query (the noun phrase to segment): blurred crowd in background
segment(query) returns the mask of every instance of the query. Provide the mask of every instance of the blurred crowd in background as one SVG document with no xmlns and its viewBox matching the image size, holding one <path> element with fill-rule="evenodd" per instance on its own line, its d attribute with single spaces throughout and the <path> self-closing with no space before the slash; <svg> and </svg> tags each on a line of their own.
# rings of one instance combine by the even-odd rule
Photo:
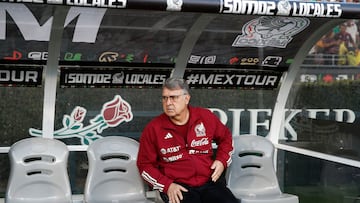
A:
<svg viewBox="0 0 360 203">
<path fill-rule="evenodd" d="M 309 53 L 314 56 L 315 63 L 322 65 L 339 65 L 360 66 L 360 39 L 359 35 L 360 27 L 360 20 L 349 20 L 337 26 L 331 30 L 319 40 Z"/>
</svg>

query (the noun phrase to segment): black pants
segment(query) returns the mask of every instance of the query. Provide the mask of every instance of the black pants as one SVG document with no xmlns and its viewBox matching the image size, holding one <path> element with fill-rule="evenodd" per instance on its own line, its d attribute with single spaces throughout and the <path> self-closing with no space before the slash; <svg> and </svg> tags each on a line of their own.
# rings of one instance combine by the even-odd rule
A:
<svg viewBox="0 0 360 203">
<path fill-rule="evenodd" d="M 180 186 L 181 185 L 187 189 L 188 189 L 188 192 L 184 192 L 182 193 L 184 198 L 181 202 L 182 203 L 239 203 L 240 201 L 241 200 L 237 200 L 230 190 L 226 187 L 225 181 L 222 179 L 220 179 L 216 182 L 208 181 L 205 185 L 198 187 L 190 187 L 186 185 L 180 183 Z M 163 193 L 160 193 L 161 197 L 165 203 L 168 203 L 168 199 L 167 194 Z"/>
</svg>

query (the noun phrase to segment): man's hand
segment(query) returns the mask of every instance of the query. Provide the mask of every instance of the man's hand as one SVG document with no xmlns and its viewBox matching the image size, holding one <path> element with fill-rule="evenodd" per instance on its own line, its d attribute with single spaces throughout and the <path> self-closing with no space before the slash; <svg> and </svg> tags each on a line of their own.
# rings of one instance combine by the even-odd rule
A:
<svg viewBox="0 0 360 203">
<path fill-rule="evenodd" d="M 212 181 L 215 182 L 219 179 L 222 174 L 224 170 L 224 167 L 221 161 L 217 160 L 215 160 L 211 166 L 211 169 L 214 170 L 211 176 Z"/>
<path fill-rule="evenodd" d="M 188 192 L 188 190 L 184 187 L 180 185 L 175 183 L 171 183 L 168 189 L 167 194 L 169 198 L 169 203 L 181 203 L 179 202 L 184 199 L 183 198 L 182 192 Z"/>
</svg>

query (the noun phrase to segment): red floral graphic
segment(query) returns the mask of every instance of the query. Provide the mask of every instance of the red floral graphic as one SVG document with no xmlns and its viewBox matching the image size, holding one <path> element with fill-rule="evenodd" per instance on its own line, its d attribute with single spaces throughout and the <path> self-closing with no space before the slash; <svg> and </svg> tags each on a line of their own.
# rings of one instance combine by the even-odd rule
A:
<svg viewBox="0 0 360 203">
<path fill-rule="evenodd" d="M 107 125 L 111 127 L 119 125 L 121 122 L 126 121 L 132 120 L 132 115 L 130 106 L 118 95 L 113 99 L 113 100 L 104 104 L 102 111 L 102 115 Z"/>
<path fill-rule="evenodd" d="M 103 130 L 109 127 L 114 127 L 125 121 L 128 122 L 132 120 L 133 116 L 130 105 L 117 94 L 114 99 L 104 104 L 101 113 L 90 119 L 90 125 L 84 126 L 82 122 L 86 114 L 86 109 L 79 106 L 75 107 L 70 116 L 68 115 L 64 115 L 63 120 L 63 128 L 54 131 L 54 137 L 58 139 L 73 138 L 75 137 L 80 139 L 83 145 L 89 145 L 93 141 L 102 137 L 101 134 Z M 42 130 L 31 128 L 29 130 L 30 135 L 35 136 L 42 136 Z"/>
<path fill-rule="evenodd" d="M 72 117 L 73 117 L 75 121 L 80 122 L 82 122 L 85 116 L 86 112 L 86 110 L 82 107 L 77 106 L 73 111 L 72 113 Z"/>
</svg>

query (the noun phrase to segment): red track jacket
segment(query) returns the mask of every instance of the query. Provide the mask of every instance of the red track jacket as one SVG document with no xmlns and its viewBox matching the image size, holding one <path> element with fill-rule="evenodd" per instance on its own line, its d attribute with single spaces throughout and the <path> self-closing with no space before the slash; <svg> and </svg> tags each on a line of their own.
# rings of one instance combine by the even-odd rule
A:
<svg viewBox="0 0 360 203">
<path fill-rule="evenodd" d="M 176 127 L 164 113 L 155 118 L 145 127 L 140 138 L 140 146 L 137 161 L 137 165 L 142 178 L 150 184 L 153 188 L 162 192 L 167 192 L 169 186 L 172 182 L 183 183 L 192 186 L 200 186 L 209 181 L 213 170 L 210 168 L 213 162 L 213 157 L 212 142 L 215 141 L 218 145 L 216 155 L 216 159 L 222 162 L 226 169 L 231 162 L 231 155 L 233 151 L 232 136 L 228 128 L 220 122 L 216 115 L 207 109 L 201 108 L 189 107 L 190 113 L 190 117 L 188 123 L 188 130 L 187 135 L 181 135 L 175 129 Z"/>
</svg>

